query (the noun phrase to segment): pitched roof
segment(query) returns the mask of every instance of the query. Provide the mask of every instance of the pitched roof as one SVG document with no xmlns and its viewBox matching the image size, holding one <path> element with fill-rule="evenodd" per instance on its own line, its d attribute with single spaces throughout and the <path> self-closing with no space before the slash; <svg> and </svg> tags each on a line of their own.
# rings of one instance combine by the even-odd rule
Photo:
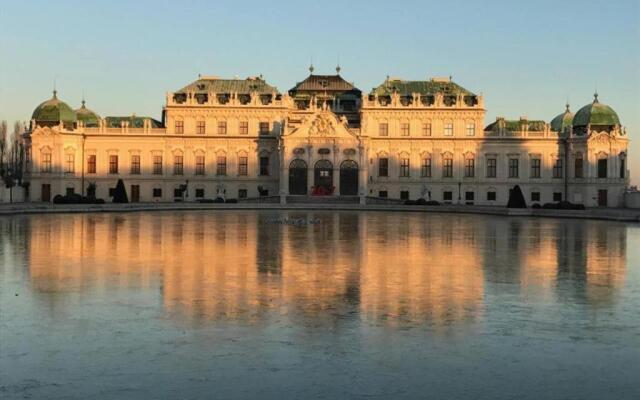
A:
<svg viewBox="0 0 640 400">
<path fill-rule="evenodd" d="M 144 120 L 148 118 L 151 122 L 151 128 L 161 128 L 162 124 L 161 122 L 149 117 L 141 116 L 105 116 L 106 126 L 110 128 L 121 128 L 121 121 L 129 121 L 129 128 L 142 128 L 144 125 Z"/>
<path fill-rule="evenodd" d="M 215 77 L 202 77 L 177 91 L 176 93 L 184 93 L 188 92 L 203 93 L 213 92 L 214 93 L 230 93 L 235 92 L 241 94 L 249 94 L 255 92 L 267 94 L 278 93 L 277 88 L 266 83 L 266 81 L 260 77 L 251 77 L 244 79 L 222 79 Z"/>
<path fill-rule="evenodd" d="M 288 91 L 291 95 L 299 92 L 312 91 L 325 92 L 338 91 L 343 92 L 354 91 L 361 92 L 354 85 L 346 81 L 339 75 L 317 75 L 311 74 L 301 82 L 298 82 L 293 88 Z"/>
<path fill-rule="evenodd" d="M 514 132 L 521 131 L 523 126 L 528 123 L 528 131 L 540 132 L 544 131 L 545 126 L 547 122 L 540 120 L 502 120 L 502 119 L 489 124 L 485 129 L 485 131 L 495 131 L 499 130 L 500 122 L 504 122 L 504 129 L 508 131 Z"/>
<path fill-rule="evenodd" d="M 418 93 L 422 95 L 434 95 L 437 93 L 441 93 L 445 95 L 456 95 L 460 94 L 467 95 L 475 95 L 471 92 L 450 80 L 425 80 L 409 81 L 397 79 L 387 79 L 381 84 L 373 89 L 371 93 L 379 96 L 384 95 L 391 95 L 394 91 L 402 95 L 410 95 L 414 93 Z"/>
</svg>

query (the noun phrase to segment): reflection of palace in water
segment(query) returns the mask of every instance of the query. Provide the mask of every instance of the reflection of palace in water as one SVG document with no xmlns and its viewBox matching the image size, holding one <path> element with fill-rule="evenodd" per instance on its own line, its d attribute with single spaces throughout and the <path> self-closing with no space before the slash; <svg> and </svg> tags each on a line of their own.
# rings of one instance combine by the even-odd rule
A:
<svg viewBox="0 0 640 400">
<path fill-rule="evenodd" d="M 414 214 L 297 212 L 291 211 L 286 216 L 308 219 L 318 218 L 320 223 L 303 226 L 291 226 L 272 223 L 280 214 L 263 212 L 183 213 L 130 214 L 123 216 L 109 214 L 52 216 L 30 219 L 24 237 L 28 247 L 28 266 L 33 289 L 43 293 L 62 293 L 118 287 L 136 289 L 160 288 L 165 311 L 173 317 L 197 320 L 222 319 L 257 322 L 272 312 L 302 323 L 322 321 L 338 325 L 348 315 L 359 315 L 360 320 L 377 323 L 429 322 L 441 326 L 480 319 L 485 311 L 485 297 L 491 286 L 509 283 L 519 285 L 522 296 L 533 293 L 557 297 L 570 296 L 572 300 L 594 306 L 611 303 L 626 274 L 626 231 L 624 226 L 593 221 L 562 223 L 551 220 L 502 219 L 489 222 L 478 216 L 418 216 Z"/>
</svg>

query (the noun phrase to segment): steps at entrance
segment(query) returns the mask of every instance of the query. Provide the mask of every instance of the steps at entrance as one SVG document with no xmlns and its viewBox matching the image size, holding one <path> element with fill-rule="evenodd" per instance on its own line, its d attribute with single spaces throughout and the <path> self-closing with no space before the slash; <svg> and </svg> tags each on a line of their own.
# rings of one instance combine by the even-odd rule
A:
<svg viewBox="0 0 640 400">
<path fill-rule="evenodd" d="M 286 198 L 287 203 L 292 204 L 359 204 L 359 196 L 291 196 L 291 195 Z"/>
</svg>

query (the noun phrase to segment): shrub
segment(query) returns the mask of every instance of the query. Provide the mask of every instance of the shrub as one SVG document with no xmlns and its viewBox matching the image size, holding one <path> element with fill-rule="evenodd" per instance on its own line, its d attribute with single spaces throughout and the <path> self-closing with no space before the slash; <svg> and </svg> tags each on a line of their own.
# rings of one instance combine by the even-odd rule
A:
<svg viewBox="0 0 640 400">
<path fill-rule="evenodd" d="M 420 198 L 415 201 L 416 206 L 417 205 L 425 205 L 429 202 L 423 198 Z"/>
<path fill-rule="evenodd" d="M 53 197 L 53 203 L 56 204 L 66 204 L 66 200 L 64 196 L 58 194 Z"/>
<path fill-rule="evenodd" d="M 538 203 L 533 203 L 531 206 L 531 208 L 536 209 L 540 209 L 543 207 Z"/>
<path fill-rule="evenodd" d="M 113 199 L 113 203 L 128 203 L 128 199 L 125 187 L 123 182 L 122 179 L 118 179 L 114 192 Z"/>
<path fill-rule="evenodd" d="M 224 202 L 229 203 L 238 203 L 238 200 L 236 199 L 226 199 L 226 201 Z"/>
<path fill-rule="evenodd" d="M 103 204 L 105 203 L 103 199 L 99 199 L 87 197 L 82 196 L 78 194 L 73 194 L 71 195 L 56 195 L 53 199 L 53 204 Z"/>
<path fill-rule="evenodd" d="M 225 202 L 223 198 L 222 197 L 218 197 L 212 202 L 217 203 L 223 203 Z"/>
<path fill-rule="evenodd" d="M 212 203 L 215 201 L 212 199 L 199 199 L 198 202 L 201 203 Z"/>
<path fill-rule="evenodd" d="M 519 185 L 515 185 L 513 189 L 510 189 L 509 194 L 509 198 L 507 208 L 526 208 L 526 202 L 523 195 Z"/>
<path fill-rule="evenodd" d="M 412 200 L 405 200 L 404 203 L 404 205 L 416 205 L 416 201 Z"/>
<path fill-rule="evenodd" d="M 433 200 L 428 200 L 430 201 L 426 201 L 425 205 L 430 206 L 438 206 L 441 204 L 437 201 Z"/>
</svg>

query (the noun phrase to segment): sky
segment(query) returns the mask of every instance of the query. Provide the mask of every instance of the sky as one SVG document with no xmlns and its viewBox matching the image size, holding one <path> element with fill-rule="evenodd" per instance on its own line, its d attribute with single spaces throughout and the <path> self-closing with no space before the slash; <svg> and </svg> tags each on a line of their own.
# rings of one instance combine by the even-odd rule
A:
<svg viewBox="0 0 640 400">
<path fill-rule="evenodd" d="M 485 96 L 486 125 L 499 116 L 516 119 L 521 116 L 549 121 L 563 110 L 568 100 L 573 112 L 592 101 L 596 88 L 601 102 L 615 108 L 632 141 L 629 152 L 632 184 L 640 184 L 640 0 L 580 1 L 395 1 L 148 1 L 0 1 L 0 119 L 27 121 L 37 104 L 49 98 L 55 81 L 59 97 L 76 109 L 84 94 L 88 107 L 103 115 L 145 115 L 160 119 L 166 92 L 180 89 L 201 74 L 243 78 L 260 74 L 284 92 L 306 77 L 312 59 L 317 74 L 333 74 L 339 59 L 342 76 L 366 92 L 389 76 L 415 80 L 449 75 L 463 87 Z"/>
</svg>

